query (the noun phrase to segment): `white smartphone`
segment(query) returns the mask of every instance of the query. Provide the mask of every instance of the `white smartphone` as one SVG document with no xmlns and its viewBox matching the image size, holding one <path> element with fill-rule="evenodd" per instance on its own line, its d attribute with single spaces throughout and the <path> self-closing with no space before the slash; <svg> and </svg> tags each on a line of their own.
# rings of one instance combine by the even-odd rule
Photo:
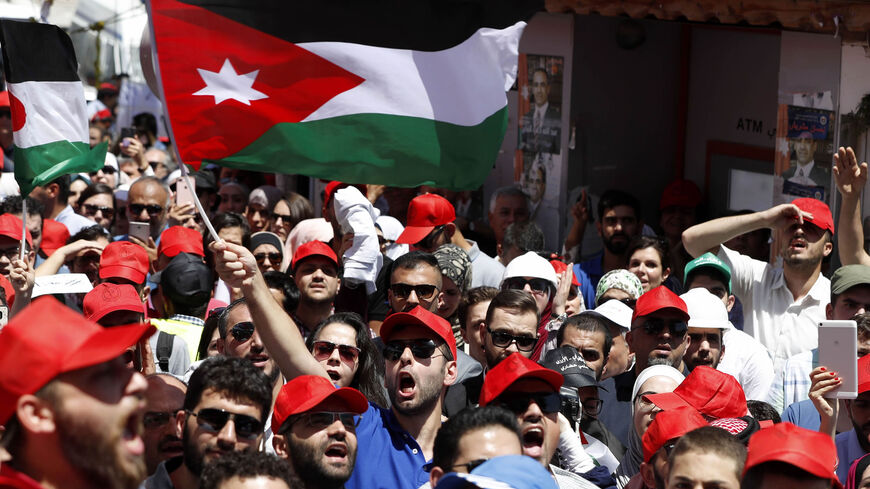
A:
<svg viewBox="0 0 870 489">
<path fill-rule="evenodd" d="M 176 181 L 176 204 L 180 206 L 187 203 L 193 204 L 195 196 L 195 180 L 190 177 L 190 186 L 187 185 L 186 181 L 183 177 L 179 177 Z"/>
<path fill-rule="evenodd" d="M 150 235 L 150 223 L 143 222 L 129 221 L 128 235 L 135 237 L 141 240 L 146 244 Z"/>
<path fill-rule="evenodd" d="M 858 394 L 857 389 L 858 378 L 857 371 L 857 327 L 855 321 L 847 320 L 827 320 L 819 323 L 819 365 L 826 367 L 829 371 L 837 373 L 842 382 L 841 386 L 824 397 L 831 399 L 856 399 Z"/>
</svg>

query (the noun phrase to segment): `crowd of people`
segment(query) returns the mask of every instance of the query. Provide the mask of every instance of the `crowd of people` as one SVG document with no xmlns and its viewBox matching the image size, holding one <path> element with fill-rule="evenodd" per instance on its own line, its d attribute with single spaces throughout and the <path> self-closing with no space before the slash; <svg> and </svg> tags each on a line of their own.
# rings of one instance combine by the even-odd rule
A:
<svg viewBox="0 0 870 489">
<path fill-rule="evenodd" d="M 856 488 L 870 485 L 870 287 L 870 256 L 864 250 L 859 196 L 867 181 L 867 167 L 847 148 L 835 156 L 834 176 L 843 203 L 837 224 L 826 203 L 806 197 L 765 210 L 701 220 L 702 193 L 692 182 L 678 179 L 663 190 L 656 224 L 642 220 L 651 210 L 625 190 L 600 189 L 595 210 L 585 195 L 571 209 L 572 224 L 561 250 L 546 250 L 542 230 L 530 219 L 529 198 L 519 187 L 498 188 L 484 207 L 469 193 L 429 187 L 409 189 L 328 181 L 317 206 L 270 175 L 206 166 L 189 176 L 206 216 L 198 214 L 168 140 L 158 137 L 154 115 L 137 114 L 133 131 L 113 137 L 117 88 L 104 83 L 91 110 L 91 143 L 110 142 L 105 167 L 92 173 L 62 176 L 25 196 L 10 194 L 0 204 L 0 305 L 5 323 L 0 332 L 0 487 L 149 489 L 240 488 L 372 489 L 487 488 Z M 857 322 L 857 399 L 827 399 L 842 383 L 839 373 L 819 364 L 818 323 L 826 319 Z M 15 150 L 3 130 L 11 126 L 9 99 L 0 92 L 0 137 L 6 173 L 15 165 Z M 595 224 L 601 251 L 582 250 L 587 225 Z"/>
</svg>

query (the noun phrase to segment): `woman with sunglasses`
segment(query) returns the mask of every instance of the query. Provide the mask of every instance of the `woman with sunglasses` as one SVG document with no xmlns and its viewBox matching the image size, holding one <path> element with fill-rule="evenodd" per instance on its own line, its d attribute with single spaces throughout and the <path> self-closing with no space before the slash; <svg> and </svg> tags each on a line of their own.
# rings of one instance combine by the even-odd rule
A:
<svg viewBox="0 0 870 489">
<path fill-rule="evenodd" d="M 338 387 L 353 387 L 363 393 L 369 401 L 385 408 L 389 405 L 385 396 L 384 383 L 383 360 L 370 336 L 368 327 L 356 313 L 343 312 L 331 315 L 318 325 L 306 341 L 306 345 L 316 360 L 323 365 L 334 384 Z"/>
<path fill-rule="evenodd" d="M 660 409 L 652 403 L 646 400 L 644 396 L 674 391 L 684 379 L 684 375 L 672 367 L 663 365 L 655 365 L 646 368 L 638 376 L 633 386 L 632 393 L 632 424 L 629 430 L 628 448 L 616 472 L 617 486 L 621 488 L 638 489 L 645 487 L 640 476 L 640 465 L 643 461 L 643 449 L 642 438 L 655 415 Z"/>
<path fill-rule="evenodd" d="M 281 267 L 283 259 L 283 244 L 279 236 L 273 233 L 265 231 L 261 231 L 251 235 L 249 248 L 254 256 L 261 274 L 270 271 L 283 271 Z"/>
<path fill-rule="evenodd" d="M 305 197 L 295 192 L 289 192 L 287 197 L 281 199 L 277 202 L 272 210 L 270 225 L 270 231 L 278 235 L 282 242 L 286 240 L 293 228 L 300 222 L 304 220 L 314 218 L 314 213 L 313 208 L 309 200 Z"/>
<path fill-rule="evenodd" d="M 640 280 L 645 293 L 663 284 L 670 275 L 669 258 L 667 248 L 663 241 L 655 237 L 639 236 L 632 240 L 628 247 L 626 255 L 629 257 L 626 269 L 634 273 Z M 668 288 L 673 288 L 668 283 Z M 682 291 L 674 291 L 679 294 Z"/>
<path fill-rule="evenodd" d="M 107 231 L 111 232 L 114 221 L 116 210 L 116 202 L 112 188 L 105 184 L 101 183 L 93 183 L 82 191 L 76 206 L 77 213 L 94 221 Z"/>
</svg>

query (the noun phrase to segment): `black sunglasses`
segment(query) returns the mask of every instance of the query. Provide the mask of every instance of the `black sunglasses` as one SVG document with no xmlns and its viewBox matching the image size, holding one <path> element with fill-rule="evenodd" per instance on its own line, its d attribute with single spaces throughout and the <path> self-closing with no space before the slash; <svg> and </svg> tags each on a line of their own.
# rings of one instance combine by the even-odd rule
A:
<svg viewBox="0 0 870 489">
<path fill-rule="evenodd" d="M 144 415 L 143 424 L 146 429 L 149 429 L 163 426 L 176 417 L 176 412 L 147 411 Z"/>
<path fill-rule="evenodd" d="M 94 205 L 95 204 L 83 204 L 84 211 L 86 216 L 95 216 L 97 212 L 101 212 L 103 217 L 110 220 L 114 217 L 115 209 L 111 207 Z"/>
<path fill-rule="evenodd" d="M 361 350 L 353 346 L 341 344 L 336 344 L 326 341 L 315 341 L 312 346 L 312 348 L 315 359 L 322 360 L 330 357 L 335 349 L 338 349 L 341 358 L 345 363 L 353 364 L 357 359 Z"/>
<path fill-rule="evenodd" d="M 430 339 L 417 339 L 415 340 L 399 341 L 401 340 L 390 341 L 385 344 L 383 351 L 384 358 L 391 361 L 397 361 L 401 356 L 406 348 L 409 348 L 414 356 L 419 359 L 427 359 L 432 357 L 437 347 L 434 341 Z"/>
<path fill-rule="evenodd" d="M 277 252 L 265 253 L 258 253 L 254 254 L 254 258 L 258 264 L 263 264 L 267 257 L 272 264 L 280 263 L 282 259 L 282 254 Z"/>
<path fill-rule="evenodd" d="M 495 400 L 495 403 L 501 405 L 515 414 L 523 414 L 527 409 L 531 402 L 535 402 L 543 413 L 551 414 L 559 412 L 561 405 L 561 399 L 558 393 L 554 392 L 544 392 L 540 393 L 511 393 L 500 396 Z"/>
<path fill-rule="evenodd" d="M 526 352 L 533 350 L 538 340 L 536 337 L 526 336 L 518 336 L 500 331 L 494 331 L 489 327 L 486 328 L 494 345 L 501 348 L 505 348 L 509 347 L 511 343 L 516 343 L 518 350 Z"/>
<path fill-rule="evenodd" d="M 216 433 L 221 431 L 229 420 L 233 420 L 236 434 L 239 438 L 250 440 L 255 439 L 263 433 L 263 423 L 256 418 L 246 415 L 229 412 L 221 409 L 211 408 L 205 408 L 197 412 L 187 411 L 188 414 L 196 417 L 200 427 L 207 431 Z"/>
<path fill-rule="evenodd" d="M 130 211 L 133 215 L 141 215 L 142 212 L 146 210 L 149 215 L 157 215 L 161 213 L 165 209 L 161 206 L 156 204 L 150 204 L 146 205 L 140 204 L 129 204 L 128 207 Z"/>
<path fill-rule="evenodd" d="M 353 413 L 347 412 L 325 412 L 310 412 L 301 414 L 296 416 L 283 425 L 279 433 L 286 432 L 295 422 L 303 421 L 309 426 L 317 430 L 325 429 L 334 423 L 336 419 L 340 420 L 346 429 L 352 429 L 358 426 L 361 417 Z"/>
<path fill-rule="evenodd" d="M 449 468 L 460 467 L 466 467 L 467 472 L 471 472 L 478 467 L 490 459 L 483 458 L 479 459 L 472 460 L 466 463 L 460 464 L 455 464 Z"/>
<path fill-rule="evenodd" d="M 646 319 L 642 326 L 646 333 L 653 336 L 658 336 L 662 334 L 666 327 L 671 335 L 677 337 L 682 337 L 688 332 L 688 326 L 685 321 L 673 320 L 667 320 L 662 318 L 652 317 L 647 319 Z"/>
<path fill-rule="evenodd" d="M 394 295 L 402 299 L 407 299 L 413 290 L 419 300 L 429 301 L 433 299 L 438 291 L 438 287 L 434 285 L 428 284 L 411 285 L 402 283 L 395 283 L 390 286 L 390 289 Z"/>
<path fill-rule="evenodd" d="M 273 212 L 272 215 L 272 219 L 276 221 L 280 218 L 282 220 L 284 224 L 290 224 L 292 221 L 292 216 L 290 215 L 281 214 Z"/>
<path fill-rule="evenodd" d="M 115 168 L 111 166 L 104 166 L 101 170 L 104 174 L 108 175 L 112 175 L 116 172 Z M 88 174 L 92 177 L 97 175 L 98 171 L 93 171 Z"/>
<path fill-rule="evenodd" d="M 444 224 L 436 227 L 428 234 L 422 239 L 415 244 L 417 248 L 430 249 L 434 247 L 434 243 L 437 238 L 444 230 Z"/>
<path fill-rule="evenodd" d="M 234 325 L 231 329 L 231 333 L 234 339 L 239 342 L 243 343 L 249 340 L 253 336 L 254 330 L 254 326 L 252 322 L 248 321 L 246 322 L 241 322 Z"/>
<path fill-rule="evenodd" d="M 533 294 L 543 295 L 550 292 L 552 285 L 550 282 L 544 279 L 534 278 L 527 280 L 522 277 L 512 277 L 505 280 L 502 285 L 502 290 L 514 289 L 519 290 L 523 290 L 526 284 L 528 284 Z"/>
</svg>

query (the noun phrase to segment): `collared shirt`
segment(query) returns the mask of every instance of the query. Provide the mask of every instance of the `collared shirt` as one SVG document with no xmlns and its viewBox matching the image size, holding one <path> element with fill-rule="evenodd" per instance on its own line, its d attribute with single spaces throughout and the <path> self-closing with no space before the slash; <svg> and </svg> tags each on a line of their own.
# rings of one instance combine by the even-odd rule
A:
<svg viewBox="0 0 870 489">
<path fill-rule="evenodd" d="M 424 465 L 429 462 L 425 457 L 421 448 L 416 441 L 405 429 L 400 426 L 392 410 L 381 408 L 370 402 L 368 410 L 363 414 L 356 432 L 358 443 L 357 459 L 353 473 L 345 485 L 346 489 L 416 489 L 429 480 L 429 474 L 424 469 Z"/>
<path fill-rule="evenodd" d="M 5 489 L 9 488 L 20 489 L 43 489 L 43 487 L 36 481 L 24 473 L 17 471 L 7 464 L 3 464 L 0 468 L 0 488 Z"/>
<path fill-rule="evenodd" d="M 81 229 L 92 226 L 97 225 L 96 222 L 81 215 L 75 213 L 73 209 L 70 205 L 67 205 L 58 215 L 54 217 L 54 220 L 66 226 L 71 236 L 73 236 L 81 230 Z"/>
<path fill-rule="evenodd" d="M 835 439 L 838 461 L 836 472 L 837 476 L 841 483 L 845 484 L 851 464 L 866 453 L 860 445 L 858 440 L 856 430 L 852 430 L 836 435 Z"/>
<path fill-rule="evenodd" d="M 741 298 L 744 308 L 744 331 L 754 337 L 772 353 L 775 374 L 781 372 L 787 359 L 792 356 L 818 347 L 818 323 L 825 319 L 825 309 L 830 300 L 830 280 L 820 274 L 807 294 L 796 301 L 786 283 L 782 268 L 775 268 L 769 264 L 743 255 L 724 246 L 720 246 L 718 257 L 728 264 L 732 272 L 732 292 Z"/>
<path fill-rule="evenodd" d="M 504 273 L 505 267 L 493 258 L 480 251 L 476 242 L 468 240 L 472 247 L 466 251 L 472 264 L 472 281 L 471 288 L 483 286 L 499 287 Z"/>
<path fill-rule="evenodd" d="M 748 400 L 764 400 L 768 397 L 774 377 L 773 364 L 769 351 L 754 338 L 743 332 L 733 328 L 724 331 L 723 342 L 725 349 L 717 370 L 727 373 L 736 378 L 741 385 Z"/>
<path fill-rule="evenodd" d="M 812 370 L 818 366 L 818 348 L 795 355 L 786 361 L 783 370 L 775 377 L 766 401 L 778 411 L 782 412 L 790 405 L 807 399 L 811 384 L 809 376 Z"/>
</svg>

